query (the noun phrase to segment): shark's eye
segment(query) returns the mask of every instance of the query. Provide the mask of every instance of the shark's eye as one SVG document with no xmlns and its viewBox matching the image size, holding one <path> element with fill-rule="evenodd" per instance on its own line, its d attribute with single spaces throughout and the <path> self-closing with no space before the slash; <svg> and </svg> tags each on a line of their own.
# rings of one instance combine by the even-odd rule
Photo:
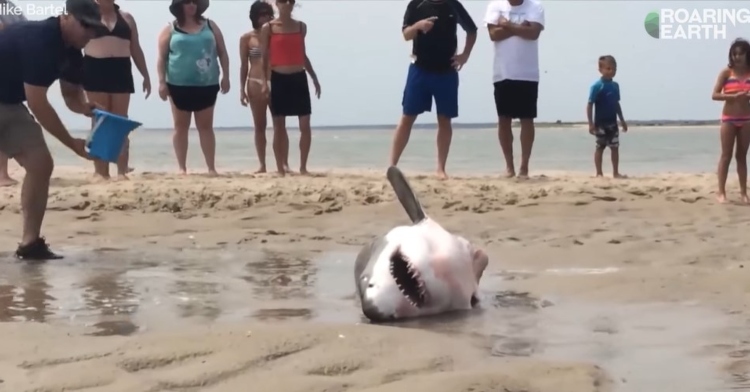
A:
<svg viewBox="0 0 750 392">
<path fill-rule="evenodd" d="M 425 305 L 426 299 L 424 283 L 420 276 L 418 271 L 403 254 L 399 248 L 395 250 L 390 259 L 390 272 L 395 281 L 397 286 L 403 295 L 415 306 L 419 308 Z"/>
</svg>

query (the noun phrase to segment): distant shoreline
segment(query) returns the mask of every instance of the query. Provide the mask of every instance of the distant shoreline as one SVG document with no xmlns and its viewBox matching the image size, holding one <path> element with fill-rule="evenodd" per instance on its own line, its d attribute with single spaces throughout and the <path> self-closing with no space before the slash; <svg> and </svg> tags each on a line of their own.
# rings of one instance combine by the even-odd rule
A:
<svg viewBox="0 0 750 392">
<path fill-rule="evenodd" d="M 718 127 L 721 123 L 717 120 L 629 120 L 627 124 L 631 127 L 651 127 L 655 128 L 668 127 L 703 127 L 714 126 Z M 396 125 L 379 124 L 381 125 L 357 125 L 323 126 L 313 126 L 315 131 L 360 130 L 369 130 L 378 131 L 394 129 Z M 554 122 L 536 122 L 536 128 L 560 128 L 571 129 L 584 128 L 588 126 L 588 122 L 567 122 L 558 121 Z M 453 127 L 457 129 L 494 129 L 497 125 L 494 123 L 459 123 L 453 123 Z M 230 130 L 235 130 L 245 128 L 252 128 L 251 124 L 246 126 L 224 127 L 215 127 L 215 131 Z M 419 130 L 430 129 L 435 129 L 436 124 L 415 124 L 414 129 Z M 150 131 L 171 131 L 171 128 L 146 128 Z M 288 130 L 295 130 L 298 128 L 289 126 Z M 269 130 L 272 130 L 269 124 Z"/>
</svg>

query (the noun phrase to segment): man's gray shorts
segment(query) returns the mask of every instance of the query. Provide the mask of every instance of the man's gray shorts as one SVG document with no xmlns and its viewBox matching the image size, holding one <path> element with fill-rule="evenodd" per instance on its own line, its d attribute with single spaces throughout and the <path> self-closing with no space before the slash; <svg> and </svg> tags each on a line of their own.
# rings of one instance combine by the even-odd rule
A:
<svg viewBox="0 0 750 392">
<path fill-rule="evenodd" d="M 24 104 L 4 104 L 0 103 L 0 151 L 12 158 L 24 152 L 46 145 L 42 129 L 28 110 Z"/>
</svg>

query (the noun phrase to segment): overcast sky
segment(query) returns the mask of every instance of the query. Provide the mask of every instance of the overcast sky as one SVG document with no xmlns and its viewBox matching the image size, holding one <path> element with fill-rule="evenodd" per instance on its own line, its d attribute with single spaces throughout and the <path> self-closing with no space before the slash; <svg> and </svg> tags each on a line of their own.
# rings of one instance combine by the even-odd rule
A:
<svg viewBox="0 0 750 392">
<path fill-rule="evenodd" d="M 600 54 L 611 54 L 616 57 L 624 114 L 628 119 L 717 119 L 722 106 L 710 100 L 712 86 L 719 71 L 726 64 L 729 42 L 742 32 L 750 36 L 748 25 L 729 26 L 727 40 L 661 40 L 652 38 L 645 32 L 644 19 L 649 12 L 663 8 L 734 8 L 749 7 L 745 1 L 571 1 L 550 0 L 542 2 L 546 10 L 547 26 L 540 39 L 540 57 L 542 74 L 539 102 L 540 121 L 584 121 L 588 89 L 598 76 L 596 60 Z M 406 0 L 382 1 L 342 0 L 338 1 L 300 0 L 295 15 L 308 24 L 308 53 L 319 76 L 322 87 L 322 99 L 313 101 L 312 125 L 360 125 L 395 124 L 400 115 L 403 86 L 409 61 L 410 43 L 404 42 L 400 32 Z M 492 46 L 483 27 L 483 17 L 488 2 L 463 0 L 464 5 L 480 27 L 479 38 L 469 61 L 461 72 L 459 123 L 489 123 L 496 120 L 492 92 Z M 158 33 L 172 18 L 168 11 L 169 1 L 151 0 L 119 0 L 118 4 L 133 14 L 139 26 L 142 44 L 149 66 L 155 93 L 146 101 L 138 92 L 131 102 L 131 116 L 149 128 L 168 128 L 173 125 L 169 105 L 157 96 L 156 53 Z M 206 15 L 217 22 L 224 33 L 230 54 L 231 91 L 217 100 L 216 127 L 250 127 L 251 112 L 239 104 L 239 66 L 238 43 L 240 35 L 251 28 L 247 14 L 252 1 L 212 0 Z M 55 88 L 52 102 L 60 109 L 63 120 L 73 128 L 86 128 L 88 121 L 64 110 L 59 91 Z M 21 7 L 59 5 L 65 1 L 16 0 Z M 423 123 L 434 123 L 434 114 L 424 114 L 419 120 Z M 138 91 L 142 79 L 133 66 Z M 31 19 L 40 19 L 47 15 L 27 15 Z M 463 32 L 458 38 L 462 46 Z"/>
</svg>

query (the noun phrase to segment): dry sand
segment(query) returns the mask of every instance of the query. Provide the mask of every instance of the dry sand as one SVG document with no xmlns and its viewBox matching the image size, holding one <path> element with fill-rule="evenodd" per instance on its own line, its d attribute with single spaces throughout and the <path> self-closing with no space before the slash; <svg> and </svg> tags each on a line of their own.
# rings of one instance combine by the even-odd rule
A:
<svg viewBox="0 0 750 392">
<path fill-rule="evenodd" d="M 459 232 L 487 249 L 492 263 L 481 286 L 486 293 L 526 292 L 545 308 L 534 325 L 498 334 L 507 320 L 469 313 L 464 319 L 482 320 L 482 325 L 435 321 L 443 328 L 422 324 L 414 328 L 328 321 L 245 321 L 197 325 L 172 324 L 126 336 L 90 336 L 88 327 L 71 323 L 0 323 L 0 390 L 5 391 L 290 391 L 496 391 L 513 392 L 660 391 L 708 391 L 701 383 L 714 376 L 727 391 L 750 387 L 750 279 L 748 268 L 749 208 L 738 205 L 716 205 L 713 194 L 714 175 L 669 175 L 619 180 L 558 173 L 523 181 L 494 178 L 455 178 L 445 182 L 406 173 L 430 214 L 450 230 Z M 56 171 L 43 233 L 56 250 L 116 248 L 158 252 L 201 246 L 203 252 L 264 250 L 297 258 L 360 245 L 406 219 L 382 174 L 329 174 L 324 176 L 279 178 L 238 174 L 220 178 L 136 173 L 129 182 L 90 185 L 82 175 Z M 19 187 L 0 189 L 0 245 L 11 252 L 19 236 Z M 549 331 L 548 342 L 574 328 L 579 334 L 561 344 L 532 348 L 525 355 L 496 342 L 541 330 Z M 0 318 L 9 302 L 14 293 L 0 290 Z M 359 311 L 351 300 L 341 310 L 355 315 Z M 609 352 L 592 354 L 606 342 Z M 7 275 L 5 285 L 13 286 L 13 275 Z M 264 283 L 284 285 L 272 277 Z"/>
</svg>

